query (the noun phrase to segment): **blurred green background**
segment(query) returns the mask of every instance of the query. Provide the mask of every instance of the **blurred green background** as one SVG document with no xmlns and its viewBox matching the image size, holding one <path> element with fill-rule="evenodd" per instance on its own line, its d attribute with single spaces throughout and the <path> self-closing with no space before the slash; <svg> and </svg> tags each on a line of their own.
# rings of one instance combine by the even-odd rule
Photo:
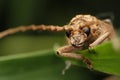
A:
<svg viewBox="0 0 120 80">
<path fill-rule="evenodd" d="M 88 14 L 95 15 L 103 13 L 114 14 L 115 19 L 114 17 L 113 23 L 115 26 L 115 28 L 119 34 L 120 32 L 120 25 L 119 20 L 120 22 L 120 15 L 119 17 L 120 12 L 119 7 L 120 7 L 119 0 L 0 0 L 0 31 L 6 30 L 6 29 L 19 26 L 22 25 L 40 24 L 53 25 L 57 25 L 61 26 L 67 24 L 71 18 L 78 14 Z M 10 54 L 27 53 L 25 54 L 29 55 L 29 52 L 40 51 L 42 50 L 53 49 L 54 46 L 58 46 L 65 45 L 64 33 L 59 33 L 44 31 L 38 31 L 32 32 L 34 31 L 27 31 L 29 32 L 19 33 L 6 37 L 2 39 L 0 39 L 0 55 L 2 56 L 6 56 Z M 29 76 L 32 75 L 34 76 L 30 79 L 30 78 L 27 77 L 29 80 L 32 80 L 32 79 L 36 80 L 42 79 L 43 80 L 53 80 L 57 79 L 51 78 L 55 76 L 53 75 L 52 75 L 50 70 L 48 73 L 47 72 L 47 70 L 45 70 L 46 72 L 45 74 L 39 74 L 43 76 L 39 77 L 39 75 L 37 74 L 41 73 L 42 72 L 38 71 L 43 69 L 41 67 L 37 70 L 34 72 L 34 68 L 33 70 L 32 70 L 34 73 L 28 75 L 26 72 L 25 75 L 21 77 L 23 78 L 19 78 L 22 76 L 19 76 L 20 72 L 17 73 L 18 75 L 14 79 L 14 75 L 8 75 L 9 72 L 14 72 L 12 73 L 16 74 L 16 72 L 12 71 L 10 71 L 14 69 L 10 67 L 8 72 L 3 70 L 4 73 L 1 72 L 0 74 L 4 75 L 2 76 L 0 76 L 0 79 L 3 80 L 22 80 L 27 80 L 26 77 L 26 73 L 28 77 Z M 73 78 L 69 79 L 68 80 L 78 79 L 82 79 L 86 80 L 89 79 L 91 80 L 100 79 L 106 75 L 97 74 L 97 75 L 92 73 L 89 71 L 85 69 L 79 69 L 78 67 L 74 67 L 73 69 L 74 73 Z M 55 66 L 57 60 L 56 57 L 54 56 L 55 57 L 55 61 L 53 60 L 52 59 L 53 63 L 50 63 L 54 65 L 54 66 L 51 66 L 50 67 L 48 63 L 44 63 L 48 61 L 43 59 L 44 57 L 37 61 L 41 61 L 42 64 L 33 66 L 32 68 L 39 65 L 40 66 L 48 66 L 51 68 L 49 69 L 53 70 L 53 67 Z M 59 64 L 58 66 L 59 70 L 62 70 L 63 67 L 64 65 L 61 60 L 58 60 L 58 64 L 59 62 L 62 66 L 61 68 Z M 48 79 L 44 77 L 47 74 L 51 74 L 52 76 L 52 77 Z M 68 72 L 69 73 L 67 77 L 62 76 L 62 80 L 63 79 L 67 80 L 68 79 L 65 78 L 70 77 L 71 74 Z M 23 59 L 23 64 L 20 66 L 23 67 L 27 62 L 26 60 L 25 64 Z M 6 65 L 9 66 L 5 68 L 5 69 L 12 65 L 3 64 L 5 67 Z M 34 74 L 35 73 L 36 74 L 38 75 L 36 79 L 35 78 Z M 36 59 L 33 58 L 33 63 Z M 51 58 L 50 56 L 48 60 L 51 60 Z M 15 64 L 11 62 L 12 64 L 16 66 Z M 60 71 L 54 74 L 58 75 L 56 74 L 60 72 Z M 78 77 L 80 73 L 80 75 L 82 76 Z M 48 56 L 44 58 L 48 58 Z M 1 68 L 0 70 L 2 70 L 2 66 Z M 16 70 L 18 69 L 20 68 L 16 68 Z M 30 63 L 29 65 L 26 66 L 30 66 Z M 24 77 L 25 77 L 25 79 L 23 79 Z M 87 77 L 89 78 L 85 78 L 85 77 Z M 29 58 L 28 61 L 29 63 Z M 33 65 L 35 64 L 34 62 Z M 77 75 L 74 74 L 79 74 Z M 83 76 L 82 74 L 83 72 Z"/>
<path fill-rule="evenodd" d="M 120 32 L 119 28 L 120 24 L 119 25 L 120 18 L 119 13 L 120 15 L 120 11 L 118 8 L 120 7 L 119 4 L 119 0 L 75 0 L 77 1 L 73 0 L 51 0 L 0 0 L 0 31 L 6 30 L 6 29 L 19 26 L 22 25 L 40 24 L 53 25 L 59 25 L 61 26 L 67 24 L 71 18 L 78 14 L 87 14 L 96 15 L 105 13 L 109 15 L 109 13 L 114 15 L 115 19 L 113 21 L 114 26 L 115 24 L 115 29 L 117 29 L 117 32 Z M 64 38 L 62 39 L 54 38 L 56 37 L 58 35 L 63 35 L 60 37 L 64 37 L 63 34 L 65 33 L 53 33 L 45 31 L 38 31 L 32 32 L 34 31 L 29 31 L 25 33 L 19 33 L 24 36 L 26 34 L 30 36 L 29 38 L 21 39 L 20 38 L 19 40 L 20 36 L 17 36 L 16 40 L 14 40 L 14 37 L 9 38 L 9 42 L 7 37 L 6 41 L 2 39 L 0 48 L 3 52 L 4 53 L 11 53 L 12 50 L 12 54 L 15 49 L 16 51 L 17 52 L 22 51 L 26 51 L 28 50 L 24 49 L 28 47 L 33 50 L 41 49 L 40 44 L 38 46 L 35 44 L 39 44 L 38 42 L 40 42 L 44 43 L 43 40 L 48 40 L 47 38 L 49 37 L 42 39 L 44 38 L 36 39 L 31 37 L 33 37 L 42 35 L 53 36 L 55 36 L 51 38 L 53 42 L 54 43 L 50 43 L 51 45 L 43 48 L 52 48 L 49 46 L 51 46 L 56 43 L 55 39 L 58 39 L 58 43 L 65 44 L 64 43 Z M 9 49 L 7 50 L 3 50 L 8 44 L 13 47 L 7 48 Z M 33 44 L 27 40 L 31 40 L 31 38 L 35 40 Z M 31 48 L 34 46 L 29 46 L 32 45 L 36 45 L 36 46 L 37 47 Z M 23 44 L 24 44 L 24 48 L 22 45 L 22 48 L 19 46 Z M 18 46 L 16 48 L 15 44 L 20 45 Z M 46 45 L 42 44 L 42 47 Z M 49 41 L 45 41 L 45 44 L 47 42 Z M 25 40 L 27 41 L 22 41 Z M 40 41 L 41 39 L 42 41 Z M 10 48 L 14 48 L 12 49 Z M 49 34 L 51 35 L 48 35 Z M 36 41 L 37 40 L 39 41 Z M 6 52 L 7 51 L 9 52 Z"/>
</svg>

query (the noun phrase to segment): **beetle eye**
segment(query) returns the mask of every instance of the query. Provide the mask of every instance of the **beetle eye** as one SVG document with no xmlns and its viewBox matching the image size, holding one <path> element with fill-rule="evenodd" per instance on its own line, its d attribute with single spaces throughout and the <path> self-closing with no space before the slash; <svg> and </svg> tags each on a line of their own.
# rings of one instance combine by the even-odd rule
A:
<svg viewBox="0 0 120 80">
<path fill-rule="evenodd" d="M 67 30 L 66 35 L 69 39 L 70 35 L 70 31 L 68 32 Z"/>
<path fill-rule="evenodd" d="M 86 33 L 87 37 L 90 33 L 90 28 L 88 27 L 87 27 L 82 30 Z"/>
</svg>

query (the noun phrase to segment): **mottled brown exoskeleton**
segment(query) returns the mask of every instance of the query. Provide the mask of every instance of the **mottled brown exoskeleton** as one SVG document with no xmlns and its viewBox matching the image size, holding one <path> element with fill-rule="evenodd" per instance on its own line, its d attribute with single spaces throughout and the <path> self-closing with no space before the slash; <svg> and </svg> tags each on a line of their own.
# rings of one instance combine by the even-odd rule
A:
<svg viewBox="0 0 120 80">
<path fill-rule="evenodd" d="M 69 24 L 62 27 L 58 26 L 51 26 L 53 25 L 49 26 L 42 25 L 34 26 L 36 25 L 26 26 L 28 27 L 24 26 L 18 27 L 17 28 L 9 29 L 0 33 L 0 38 L 1 38 L 7 35 L 22 31 L 33 30 L 41 30 L 58 31 L 64 31 L 66 32 L 67 42 L 68 40 L 68 45 L 62 47 L 58 49 L 57 50 L 57 55 L 61 56 L 75 59 L 80 60 L 87 64 L 88 68 L 91 69 L 92 67 L 92 63 L 89 59 L 85 57 L 81 54 L 75 54 L 74 52 L 78 50 L 89 49 L 87 48 L 92 48 L 97 45 L 99 45 L 99 44 L 104 42 L 110 40 L 116 36 L 114 35 L 116 35 L 114 30 L 112 24 L 111 24 L 106 21 L 104 21 L 100 20 L 93 16 L 89 15 L 78 15 L 74 17 L 69 23 Z"/>
</svg>

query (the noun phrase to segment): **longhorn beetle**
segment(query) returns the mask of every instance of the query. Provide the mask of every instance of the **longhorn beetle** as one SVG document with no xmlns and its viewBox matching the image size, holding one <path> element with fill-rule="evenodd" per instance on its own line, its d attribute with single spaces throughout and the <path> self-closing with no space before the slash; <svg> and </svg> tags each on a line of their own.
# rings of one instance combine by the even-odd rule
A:
<svg viewBox="0 0 120 80">
<path fill-rule="evenodd" d="M 76 16 L 72 18 L 73 19 L 69 22 L 70 23 L 66 25 L 59 27 L 61 26 L 57 26 L 47 25 L 49 26 L 43 25 L 36 25 L 26 26 L 22 26 L 15 28 L 9 29 L 2 32 L 0 32 L 0 38 L 4 37 L 8 35 L 13 34 L 17 32 L 22 32 L 30 30 L 46 30 L 59 32 L 60 31 L 64 31 L 66 32 L 66 36 L 68 43 L 69 44 L 58 49 L 57 50 L 57 55 L 61 56 L 75 59 L 80 60 L 87 64 L 87 67 L 90 69 L 92 69 L 92 63 L 89 59 L 85 57 L 81 54 L 75 54 L 74 51 L 81 50 L 85 49 L 92 48 L 97 45 L 104 42 L 113 39 L 111 38 L 115 38 L 116 34 L 114 30 L 112 25 L 109 22 L 98 19 L 96 17 L 89 15 L 76 15 Z"/>
</svg>

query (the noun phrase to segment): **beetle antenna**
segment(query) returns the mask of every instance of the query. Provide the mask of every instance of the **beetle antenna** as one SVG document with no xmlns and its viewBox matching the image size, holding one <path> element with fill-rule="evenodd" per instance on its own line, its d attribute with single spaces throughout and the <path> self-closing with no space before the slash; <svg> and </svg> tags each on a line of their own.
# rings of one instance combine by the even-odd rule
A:
<svg viewBox="0 0 120 80">
<path fill-rule="evenodd" d="M 8 35 L 14 34 L 18 32 L 23 32 L 31 30 L 33 31 L 38 30 L 42 30 L 55 31 L 57 32 L 62 31 L 68 30 L 68 29 L 64 27 L 66 26 L 61 27 L 63 26 L 59 27 L 61 26 L 46 25 L 32 25 L 28 26 L 20 26 L 15 28 L 11 28 L 2 32 L 0 32 L 0 38 L 2 38 Z"/>
</svg>

